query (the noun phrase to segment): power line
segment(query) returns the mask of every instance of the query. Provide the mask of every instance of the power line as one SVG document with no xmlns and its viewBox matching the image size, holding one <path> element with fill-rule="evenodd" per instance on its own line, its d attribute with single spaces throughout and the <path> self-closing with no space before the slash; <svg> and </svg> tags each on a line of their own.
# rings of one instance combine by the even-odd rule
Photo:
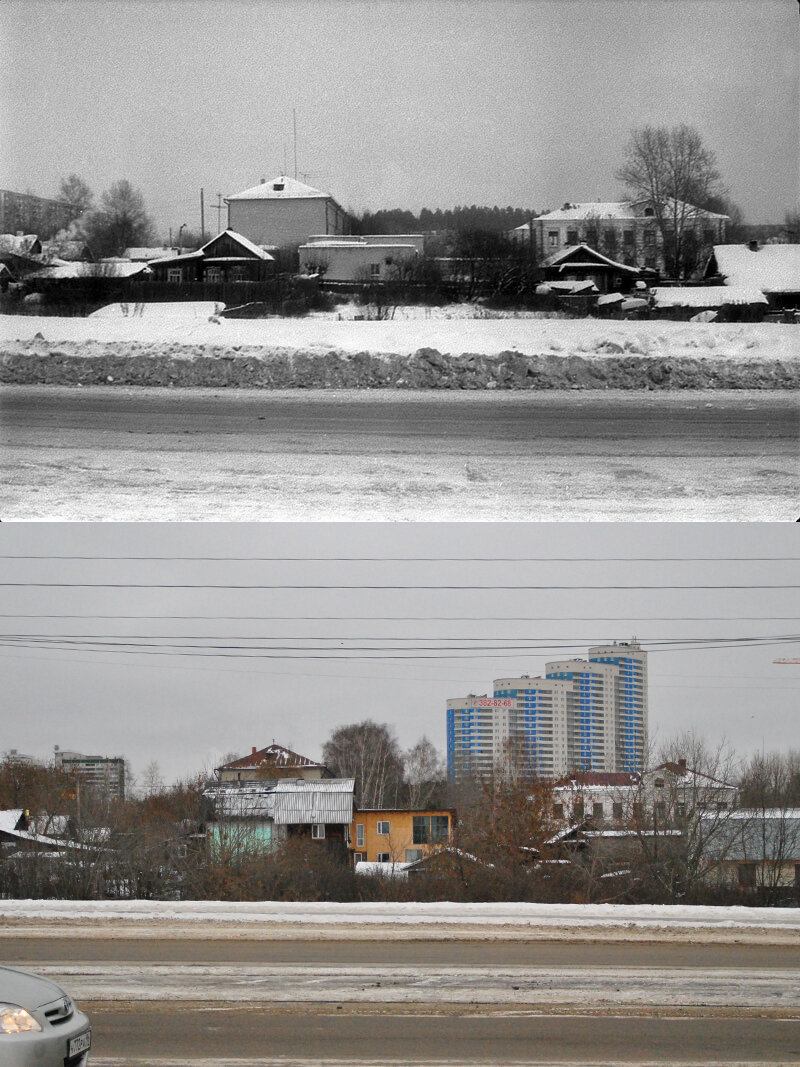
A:
<svg viewBox="0 0 800 1067">
<path fill-rule="evenodd" d="M 570 557 L 488 556 L 248 556 L 122 555 L 107 556 L 95 555 L 50 555 L 0 554 L 0 559 L 19 560 L 89 561 L 211 562 L 384 562 L 401 563 L 405 562 L 422 563 L 460 562 L 479 563 L 513 563 L 536 562 L 550 563 L 599 562 L 796 562 L 800 557 L 715 556 L 711 557 L 650 557 L 576 556 Z"/>
<path fill-rule="evenodd" d="M 790 584 L 735 584 L 727 583 L 715 585 L 698 584 L 628 585 L 615 584 L 603 585 L 590 585 L 586 584 L 566 585 L 555 584 L 537 585 L 516 583 L 512 585 L 484 584 L 333 584 L 325 583 L 303 584 L 273 583 L 133 583 L 126 582 L 104 583 L 74 582 L 0 582 L 0 587 L 13 588 L 47 588 L 128 589 L 198 589 L 244 591 L 274 591 L 278 590 L 295 591 L 541 591 L 623 591 L 642 590 L 646 591 L 687 590 L 790 590 L 799 589 L 800 585 Z"/>
<path fill-rule="evenodd" d="M 592 622 L 727 622 L 732 623 L 762 621 L 799 621 L 800 616 L 711 616 L 631 616 L 620 617 L 598 616 L 565 617 L 545 616 L 481 616 L 335 615 L 234 615 L 102 614 L 68 614 L 58 613 L 36 614 L 0 613 L 0 619 L 63 619 L 78 620 L 99 619 L 103 620 L 196 621 L 256 621 L 260 622 L 281 621 L 365 621 L 398 622 Z"/>
</svg>

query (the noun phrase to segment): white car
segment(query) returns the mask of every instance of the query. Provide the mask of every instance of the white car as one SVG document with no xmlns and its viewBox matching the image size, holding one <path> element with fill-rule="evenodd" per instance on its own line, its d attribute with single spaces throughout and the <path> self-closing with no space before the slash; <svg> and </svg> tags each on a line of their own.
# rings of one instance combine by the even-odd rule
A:
<svg viewBox="0 0 800 1067">
<path fill-rule="evenodd" d="M 91 1041 L 91 1030 L 88 1017 L 79 1010 L 69 996 L 54 982 L 23 971 L 0 966 L 0 1063 L 5 1067 L 87 1067 Z"/>
</svg>

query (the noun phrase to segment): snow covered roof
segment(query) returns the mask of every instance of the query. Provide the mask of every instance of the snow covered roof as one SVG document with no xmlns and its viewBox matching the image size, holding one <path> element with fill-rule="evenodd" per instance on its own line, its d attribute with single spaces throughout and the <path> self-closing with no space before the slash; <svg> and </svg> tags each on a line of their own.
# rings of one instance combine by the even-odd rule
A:
<svg viewBox="0 0 800 1067">
<path fill-rule="evenodd" d="M 606 789 L 610 787 L 635 787 L 641 784 L 641 776 L 634 772 L 582 772 L 556 782 L 555 789 L 583 790 L 597 788 Z"/>
<path fill-rule="evenodd" d="M 230 256 L 208 257 L 205 251 L 222 237 L 227 237 L 232 240 L 250 253 L 250 257 L 237 257 L 243 259 L 249 259 L 253 257 L 265 261 L 273 261 L 273 257 L 263 248 L 255 244 L 246 237 L 239 233 L 230 229 L 226 229 L 209 240 L 200 249 L 179 255 L 172 255 L 148 261 L 150 266 L 165 266 L 171 264 L 206 259 L 211 262 L 216 261 L 229 261 L 238 258 Z"/>
<path fill-rule="evenodd" d="M 271 766 L 283 768 L 314 768 L 324 766 L 309 758 L 301 755 L 280 745 L 274 743 L 259 750 L 253 747 L 251 753 L 216 768 L 217 770 L 254 769 L 260 768 L 265 763 Z"/>
<path fill-rule="evenodd" d="M 681 307 L 716 308 L 723 305 L 768 304 L 767 299 L 759 289 L 751 287 L 733 286 L 698 286 L 696 287 L 654 287 L 651 291 L 653 295 L 656 307 Z"/>
<path fill-rule="evenodd" d="M 608 202 L 567 203 L 561 208 L 538 217 L 539 221 L 584 221 L 592 219 L 612 219 L 633 221 L 644 217 L 644 208 L 652 202 L 648 200 L 638 200 L 634 201 Z M 690 214 L 709 219 L 724 219 L 728 216 L 698 208 L 693 205 L 678 202 L 678 206 Z M 671 213 L 675 202 L 670 199 L 663 202 L 666 210 Z"/>
<path fill-rule="evenodd" d="M 286 199 L 329 198 L 328 194 L 284 175 L 276 177 L 268 181 L 264 180 L 257 185 L 242 192 L 224 198 L 226 202 L 257 199 Z"/>
<path fill-rule="evenodd" d="M 36 254 L 36 246 L 41 247 L 37 234 L 18 235 L 10 234 L 0 234 L 0 252 L 7 252 L 25 256 L 31 254 Z"/>
<path fill-rule="evenodd" d="M 360 875 L 407 878 L 409 863 L 403 862 L 382 862 L 360 861 L 355 864 L 355 873 Z"/>
<path fill-rule="evenodd" d="M 273 261 L 273 257 L 260 246 L 255 244 L 243 235 L 230 229 L 226 229 L 223 233 L 217 235 L 201 247 L 200 252 L 204 252 L 208 248 L 222 236 L 227 236 L 239 244 L 258 258 L 268 261 Z"/>
<path fill-rule="evenodd" d="M 361 241 L 353 241 L 336 239 L 321 240 L 299 246 L 299 251 L 314 251 L 318 249 L 332 248 L 339 249 L 351 249 L 406 250 L 416 252 L 416 245 L 399 242 L 380 243 Z"/>
<path fill-rule="evenodd" d="M 9 832 L 16 830 L 17 825 L 24 816 L 24 809 L 5 809 L 0 811 L 0 831 Z"/>
<path fill-rule="evenodd" d="M 637 268 L 613 260 L 586 244 L 579 244 L 570 246 L 547 257 L 542 263 L 544 267 L 561 265 L 561 269 L 572 267 L 592 268 L 601 265 L 606 265 L 623 272 L 635 274 L 639 273 Z M 575 257 L 577 256 L 584 257 L 580 262 Z"/>
<path fill-rule="evenodd" d="M 726 286 L 741 287 L 754 287 L 765 293 L 787 293 L 800 292 L 800 245 L 794 244 L 761 245 L 754 251 L 746 244 L 714 245 L 712 262 L 716 262 L 718 273 L 724 277 Z"/>
<path fill-rule="evenodd" d="M 165 257 L 172 254 L 178 254 L 178 249 L 174 247 L 129 247 L 124 250 L 124 257 L 134 261 L 148 261 Z"/>
<path fill-rule="evenodd" d="M 50 264 L 33 273 L 30 277 L 57 279 L 89 277 L 102 277 L 125 278 L 141 273 L 149 273 L 149 265 L 143 262 L 132 262 L 119 259 L 104 260 L 99 263 L 88 263 L 80 261 Z"/>
</svg>

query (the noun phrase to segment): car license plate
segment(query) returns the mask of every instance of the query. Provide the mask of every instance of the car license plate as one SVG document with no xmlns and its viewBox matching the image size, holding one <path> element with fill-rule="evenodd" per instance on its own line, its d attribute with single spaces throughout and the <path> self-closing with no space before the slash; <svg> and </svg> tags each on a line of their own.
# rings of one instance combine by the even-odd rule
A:
<svg viewBox="0 0 800 1067">
<path fill-rule="evenodd" d="M 91 1043 L 91 1030 L 87 1030 L 82 1033 L 72 1038 L 68 1042 L 67 1056 L 71 1057 L 90 1049 Z"/>
</svg>

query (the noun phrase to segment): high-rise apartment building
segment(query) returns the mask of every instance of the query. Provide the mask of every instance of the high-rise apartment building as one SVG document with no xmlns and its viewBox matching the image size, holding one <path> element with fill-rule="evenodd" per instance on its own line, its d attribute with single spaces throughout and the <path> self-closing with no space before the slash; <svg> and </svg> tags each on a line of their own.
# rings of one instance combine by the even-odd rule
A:
<svg viewBox="0 0 800 1067">
<path fill-rule="evenodd" d="M 125 765 L 122 757 L 106 757 L 94 755 L 86 755 L 72 751 L 65 751 L 55 746 L 54 766 L 79 778 L 84 784 L 103 796 L 125 799 Z"/>
<path fill-rule="evenodd" d="M 495 680 L 493 695 L 447 700 L 447 761 L 449 775 L 489 774 L 497 767 L 512 760 L 541 777 L 554 778 L 572 771 L 642 771 L 647 743 L 647 655 L 635 641 L 590 647 L 588 660 L 572 659 L 547 663 L 545 677 L 522 676 Z"/>
</svg>

